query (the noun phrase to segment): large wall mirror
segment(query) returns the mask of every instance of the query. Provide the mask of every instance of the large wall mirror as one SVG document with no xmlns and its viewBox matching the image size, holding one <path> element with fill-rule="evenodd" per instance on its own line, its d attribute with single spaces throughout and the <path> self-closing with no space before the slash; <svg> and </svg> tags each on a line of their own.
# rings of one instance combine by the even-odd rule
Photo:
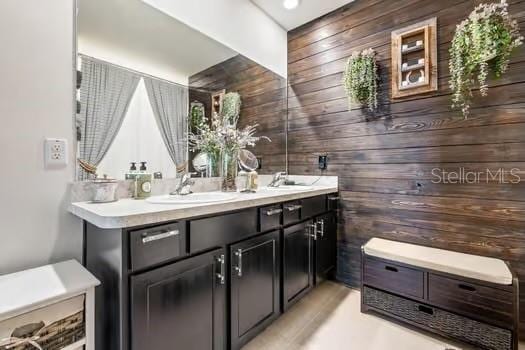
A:
<svg viewBox="0 0 525 350">
<path fill-rule="evenodd" d="M 144 161 L 148 171 L 164 178 L 174 178 L 178 172 L 193 170 L 190 159 L 194 158 L 188 148 L 188 131 L 191 127 L 191 112 L 203 113 L 209 120 L 226 89 L 224 66 L 236 69 L 251 70 L 258 74 L 263 74 L 262 67 L 257 71 L 253 68 L 256 64 L 229 48 L 139 0 L 78 0 L 78 37 L 77 112 L 76 116 L 77 136 L 77 157 L 79 161 L 77 176 L 79 180 L 91 180 L 94 167 L 98 176 L 106 175 L 112 178 L 124 179 L 133 162 L 138 170 Z"/>
</svg>

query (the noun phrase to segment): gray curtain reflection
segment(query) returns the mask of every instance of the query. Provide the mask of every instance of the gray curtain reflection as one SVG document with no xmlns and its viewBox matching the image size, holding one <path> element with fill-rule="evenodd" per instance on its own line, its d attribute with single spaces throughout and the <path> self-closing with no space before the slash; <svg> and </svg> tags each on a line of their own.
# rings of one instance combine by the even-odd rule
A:
<svg viewBox="0 0 525 350">
<path fill-rule="evenodd" d="M 187 134 L 188 92 L 188 88 L 148 77 L 144 77 L 144 80 L 148 95 L 154 114 L 164 142 L 173 161 L 178 168 L 184 165 L 187 160 L 187 142 L 186 138 Z"/>
<path fill-rule="evenodd" d="M 76 116 L 81 135 L 79 147 L 79 159 L 94 165 L 98 165 L 104 157 L 119 131 L 129 106 L 131 100 L 140 80 L 140 76 L 118 67 L 82 56 L 82 73 L 83 77 L 80 92 L 81 112 Z M 88 174 L 83 170 L 79 168 L 79 179 L 84 180 L 88 178 Z"/>
</svg>

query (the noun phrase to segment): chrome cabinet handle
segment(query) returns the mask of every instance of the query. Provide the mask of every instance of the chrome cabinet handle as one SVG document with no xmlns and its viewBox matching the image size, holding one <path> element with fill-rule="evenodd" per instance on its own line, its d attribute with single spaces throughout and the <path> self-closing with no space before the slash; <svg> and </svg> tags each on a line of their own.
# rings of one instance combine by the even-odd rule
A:
<svg viewBox="0 0 525 350">
<path fill-rule="evenodd" d="M 220 283 L 220 284 L 224 285 L 225 283 L 225 256 L 226 255 L 222 254 L 217 258 L 217 261 L 220 265 L 220 272 L 216 274 L 216 277 L 219 279 Z"/>
<path fill-rule="evenodd" d="M 289 212 L 292 212 L 298 210 L 302 208 L 302 205 L 289 205 L 285 207 Z"/>
<path fill-rule="evenodd" d="M 340 199 L 340 197 L 338 196 L 336 197 L 328 197 L 328 200 L 333 201 L 341 200 Z"/>
<path fill-rule="evenodd" d="M 283 212 L 283 210 L 281 209 L 273 209 L 266 211 L 265 215 L 266 214 L 267 216 L 271 216 L 279 214 Z"/>
<path fill-rule="evenodd" d="M 148 233 L 144 233 L 142 236 L 142 244 L 146 244 L 151 242 L 160 240 L 179 235 L 181 231 L 177 230 L 173 230 L 171 231 L 165 232 L 153 235 L 149 235 Z"/>
<path fill-rule="evenodd" d="M 320 233 L 321 238 L 323 238 L 324 237 L 325 223 L 323 219 L 321 219 L 317 221 L 317 223 L 319 226 L 320 227 L 318 232 Z"/>
<path fill-rule="evenodd" d="M 314 224 L 308 224 L 306 228 L 306 233 L 307 235 L 315 240 L 317 240 L 317 226 Z M 313 234 L 312 232 L 313 229 Z"/>
<path fill-rule="evenodd" d="M 238 261 L 238 265 L 235 267 L 234 268 L 237 272 L 238 277 L 242 277 L 242 256 L 243 252 L 242 249 L 237 249 L 237 250 L 235 253 L 235 254 L 237 257 Z"/>
</svg>

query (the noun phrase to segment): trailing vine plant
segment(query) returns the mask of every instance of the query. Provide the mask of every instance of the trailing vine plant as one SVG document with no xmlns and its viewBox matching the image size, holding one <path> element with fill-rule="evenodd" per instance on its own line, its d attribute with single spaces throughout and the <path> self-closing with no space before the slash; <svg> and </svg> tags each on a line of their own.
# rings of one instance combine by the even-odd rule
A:
<svg viewBox="0 0 525 350">
<path fill-rule="evenodd" d="M 450 60 L 449 64 L 451 75 L 450 86 L 453 92 L 453 107 L 461 108 L 465 118 L 469 116 L 470 107 L 476 80 L 478 81 L 481 96 L 487 96 L 488 91 L 487 78 L 490 71 L 498 78 L 507 70 L 510 56 L 513 50 L 522 44 L 523 38 L 520 34 L 517 22 L 509 16 L 507 0 L 503 0 L 499 3 L 483 4 L 476 7 L 465 20 L 457 26 L 450 50 Z"/>
<path fill-rule="evenodd" d="M 372 48 L 359 52 L 354 52 L 349 59 L 348 59 L 343 77 L 343 82 L 349 101 L 349 109 L 354 105 L 366 105 L 370 111 L 375 111 L 377 108 L 377 99 L 378 69 L 376 59 L 376 53 Z"/>
<path fill-rule="evenodd" d="M 191 103 L 190 108 L 190 125 L 191 129 L 200 127 L 206 122 L 205 109 L 204 105 L 201 102 L 195 101 Z"/>
<path fill-rule="evenodd" d="M 232 125 L 236 125 L 239 118 L 241 106 L 242 103 L 240 94 L 236 92 L 231 92 L 224 95 L 223 99 L 222 114 L 223 119 L 228 122 Z"/>
</svg>

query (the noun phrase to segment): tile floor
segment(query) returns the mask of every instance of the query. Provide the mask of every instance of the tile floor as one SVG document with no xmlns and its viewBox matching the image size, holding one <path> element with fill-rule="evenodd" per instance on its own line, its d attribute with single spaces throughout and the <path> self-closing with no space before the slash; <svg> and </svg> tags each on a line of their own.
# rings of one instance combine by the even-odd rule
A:
<svg viewBox="0 0 525 350">
<path fill-rule="evenodd" d="M 447 349 L 466 350 L 471 348 L 463 345 L 455 344 L 443 339 L 429 336 L 390 322 L 372 315 L 360 314 L 360 292 L 333 282 L 325 282 L 305 297 L 258 336 L 245 346 L 242 350 L 282 350 L 286 349 L 329 350 L 394 350 L 443 350 Z"/>
</svg>

